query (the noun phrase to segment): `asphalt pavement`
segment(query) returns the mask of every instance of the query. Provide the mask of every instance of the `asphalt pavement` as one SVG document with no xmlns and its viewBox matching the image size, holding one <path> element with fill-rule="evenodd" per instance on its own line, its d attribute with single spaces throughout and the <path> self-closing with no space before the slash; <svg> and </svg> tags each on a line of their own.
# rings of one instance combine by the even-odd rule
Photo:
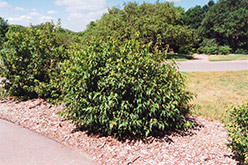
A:
<svg viewBox="0 0 248 165">
<path fill-rule="evenodd" d="M 91 165 L 96 164 L 84 154 L 73 150 L 65 146 L 60 144 L 53 140 L 24 128 L 21 127 L 9 122 L 0 119 L 0 165 Z"/>
<path fill-rule="evenodd" d="M 179 63 L 179 70 L 185 72 L 200 72 L 219 71 L 235 71 L 248 70 L 248 60 L 232 61 L 214 62 L 209 62 L 208 60 L 208 56 L 204 55 L 196 55 L 194 59 L 186 61 L 180 62 Z"/>
</svg>

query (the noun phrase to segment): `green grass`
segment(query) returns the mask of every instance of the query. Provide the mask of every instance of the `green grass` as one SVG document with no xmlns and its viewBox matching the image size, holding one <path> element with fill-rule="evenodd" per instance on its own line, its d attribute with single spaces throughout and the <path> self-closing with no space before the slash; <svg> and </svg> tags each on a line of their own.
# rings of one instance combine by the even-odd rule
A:
<svg viewBox="0 0 248 165">
<path fill-rule="evenodd" d="M 4 97 L 3 89 L 0 85 L 0 99 Z"/>
<path fill-rule="evenodd" d="M 0 76 L 0 98 L 3 98 L 4 96 L 4 94 L 3 91 L 4 93 L 3 84 L 1 84 L 2 78 Z"/>
<path fill-rule="evenodd" d="M 223 61 L 227 61 L 242 60 L 248 60 L 248 55 L 242 54 L 235 54 L 233 55 L 223 55 L 209 56 L 209 60 L 210 62 Z"/>
<path fill-rule="evenodd" d="M 226 110 L 230 109 L 234 104 L 241 105 L 244 101 L 248 101 L 248 71 L 232 71 L 230 72 L 209 72 L 199 73 L 201 72 L 186 73 L 188 81 L 188 89 L 192 92 L 197 94 L 197 98 L 195 98 L 191 103 L 195 105 L 192 111 L 192 115 L 202 116 L 211 120 L 216 120 L 222 122 L 226 122 Z"/>
<path fill-rule="evenodd" d="M 167 58 L 168 60 L 173 59 L 175 59 L 177 61 L 184 61 L 189 60 L 193 58 L 193 55 L 179 54 L 167 54 Z"/>
</svg>

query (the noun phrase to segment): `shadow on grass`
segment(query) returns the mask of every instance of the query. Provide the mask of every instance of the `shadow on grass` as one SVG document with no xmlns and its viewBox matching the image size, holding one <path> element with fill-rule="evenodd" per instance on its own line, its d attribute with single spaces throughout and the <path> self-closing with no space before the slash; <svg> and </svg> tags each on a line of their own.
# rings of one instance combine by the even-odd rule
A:
<svg viewBox="0 0 248 165">
<path fill-rule="evenodd" d="M 196 121 L 194 117 L 187 117 L 185 121 L 190 122 L 193 127 L 184 128 L 178 129 L 168 129 L 164 131 L 156 130 L 152 132 L 150 136 L 147 137 L 143 136 L 139 136 L 137 137 L 126 134 L 123 134 L 123 136 L 116 139 L 121 142 L 126 142 L 130 144 L 133 144 L 138 141 L 142 141 L 143 143 L 148 144 L 155 142 L 161 142 L 174 143 L 174 141 L 172 139 L 173 136 L 182 136 L 180 137 L 187 136 L 192 136 L 197 134 L 196 131 L 196 130 L 200 130 L 204 126 L 200 124 Z M 96 132 L 91 132 L 87 130 L 87 128 L 80 126 L 81 127 L 77 127 L 70 133 L 75 133 L 79 131 L 85 132 L 90 136 L 99 138 L 104 137 L 108 137 L 108 135 L 102 133 Z M 111 137 L 115 138 L 114 136 Z"/>
<path fill-rule="evenodd" d="M 171 60 L 169 59 L 182 60 L 188 60 L 193 59 L 193 55 L 181 54 L 167 54 L 167 59 Z"/>
</svg>

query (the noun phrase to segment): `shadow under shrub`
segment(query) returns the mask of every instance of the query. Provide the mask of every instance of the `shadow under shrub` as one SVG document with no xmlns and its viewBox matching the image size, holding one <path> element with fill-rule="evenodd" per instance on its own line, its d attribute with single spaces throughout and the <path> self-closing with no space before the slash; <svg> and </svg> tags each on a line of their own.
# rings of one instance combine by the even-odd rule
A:
<svg viewBox="0 0 248 165">
<path fill-rule="evenodd" d="M 248 103 L 247 103 L 240 106 L 236 106 L 231 109 L 228 111 L 229 117 L 229 121 L 226 126 L 228 135 L 231 139 L 231 141 L 228 145 L 228 147 L 232 149 L 232 151 L 236 152 L 239 156 L 241 160 L 241 163 L 248 164 Z"/>
<path fill-rule="evenodd" d="M 98 39 L 92 41 L 83 47 L 84 48 L 70 51 L 70 59 L 65 61 L 63 65 L 63 70 L 61 77 L 64 77 L 61 86 L 63 93 L 64 100 L 67 104 L 67 109 L 60 114 L 66 117 L 79 127 L 82 127 L 93 133 L 100 133 L 104 135 L 111 135 L 119 138 L 140 137 L 151 135 L 155 132 L 159 131 L 163 131 L 170 128 L 179 128 L 183 126 L 185 122 L 185 117 L 188 112 L 188 108 L 187 104 L 192 98 L 192 94 L 185 90 L 185 80 L 182 74 L 178 71 L 176 63 L 168 63 L 161 66 L 161 60 L 166 58 L 166 55 L 156 50 L 154 54 L 149 53 L 151 48 L 151 43 L 145 45 L 135 40 L 131 40 L 122 42 L 113 39 L 103 40 Z"/>
<path fill-rule="evenodd" d="M 19 28 L 15 26 L 11 27 L 6 35 L 7 41 L 3 45 L 3 47 L 0 53 L 0 60 L 2 64 L 0 67 L 1 75 L 8 81 L 4 81 L 4 87 L 9 95 L 14 96 L 21 96 L 25 98 L 41 97 L 45 98 L 54 97 L 58 97 L 60 95 L 58 91 L 55 86 L 56 78 L 59 73 L 59 66 L 62 61 L 67 58 L 67 54 L 63 45 L 59 45 L 56 41 L 56 33 L 57 29 L 55 25 L 52 23 L 47 22 L 42 28 L 37 28 L 32 26 L 28 28 Z"/>
</svg>

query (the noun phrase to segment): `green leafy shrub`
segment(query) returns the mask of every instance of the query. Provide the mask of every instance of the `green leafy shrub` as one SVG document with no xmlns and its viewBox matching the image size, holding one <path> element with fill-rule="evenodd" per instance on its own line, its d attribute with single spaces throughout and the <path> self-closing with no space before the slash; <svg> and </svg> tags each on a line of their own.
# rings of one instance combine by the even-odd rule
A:
<svg viewBox="0 0 248 165">
<path fill-rule="evenodd" d="M 237 49 L 235 52 L 235 54 L 248 54 L 248 50 L 242 49 Z"/>
<path fill-rule="evenodd" d="M 56 26 L 52 23 L 47 22 L 42 28 L 36 28 L 31 26 L 30 28 L 21 28 L 12 26 L 6 35 L 8 41 L 4 43 L 0 55 L 0 61 L 2 61 L 2 65 L 0 66 L 0 70 L 3 77 L 4 77 L 9 81 L 5 81 L 4 87 L 9 95 L 16 96 L 23 96 L 27 98 L 38 97 L 50 97 L 58 92 L 54 87 L 50 81 L 56 81 L 56 77 L 59 71 L 59 65 L 67 56 L 64 46 L 61 46 L 56 43 Z"/>
<path fill-rule="evenodd" d="M 158 130 L 161 131 L 171 128 L 179 128 L 184 124 L 185 116 L 188 112 L 187 102 L 192 98 L 192 94 L 185 90 L 185 80 L 182 74 L 178 71 L 175 63 L 161 65 L 161 61 L 165 58 L 165 54 L 157 50 L 154 54 L 149 53 L 152 44 L 142 44 L 136 39 L 122 42 L 112 39 L 106 40 L 93 40 L 81 49 L 75 49 L 70 51 L 70 59 L 64 62 L 62 75 L 63 79 L 61 86 L 63 90 L 64 100 L 68 105 L 67 110 L 61 114 L 74 122 L 77 126 L 85 128 L 90 132 L 99 132 L 106 135 L 112 135 L 119 138 L 125 138 L 134 136 L 139 137 L 151 135 Z"/>
<path fill-rule="evenodd" d="M 223 55 L 230 54 L 232 50 L 229 46 L 225 45 L 226 46 L 221 46 L 217 44 L 215 39 L 204 39 L 197 51 L 199 52 L 197 53 L 206 54 L 212 54 Z"/>
<path fill-rule="evenodd" d="M 222 55 L 226 55 L 231 53 L 232 49 L 227 45 L 223 46 L 218 46 L 218 54 Z"/>
<path fill-rule="evenodd" d="M 231 143 L 227 145 L 234 151 L 238 153 L 242 160 L 245 164 L 248 163 L 248 103 L 247 103 L 240 106 L 236 106 L 232 108 L 232 109 L 228 111 L 229 113 L 229 121 L 227 125 L 226 126 L 228 135 L 231 139 Z"/>
</svg>

